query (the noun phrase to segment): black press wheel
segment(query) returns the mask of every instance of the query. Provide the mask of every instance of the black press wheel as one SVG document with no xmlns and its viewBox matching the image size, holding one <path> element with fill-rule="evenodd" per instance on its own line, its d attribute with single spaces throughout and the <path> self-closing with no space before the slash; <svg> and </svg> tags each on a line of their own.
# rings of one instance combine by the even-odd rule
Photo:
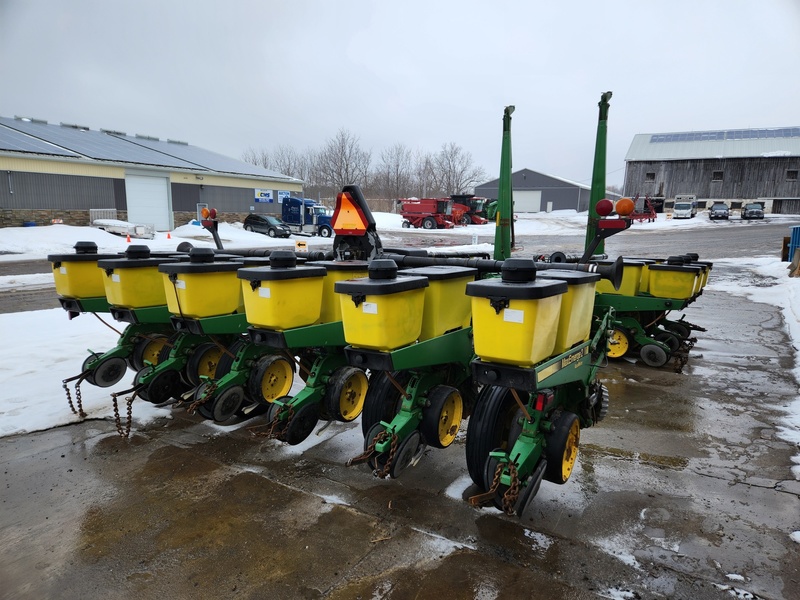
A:
<svg viewBox="0 0 800 600">
<path fill-rule="evenodd" d="M 644 363 L 651 367 L 657 368 L 665 365 L 669 357 L 667 354 L 661 347 L 654 344 L 644 344 L 640 350 L 640 357 Z"/>
<path fill-rule="evenodd" d="M 509 443 L 519 409 L 509 388 L 497 386 L 486 386 L 482 390 L 477 400 L 476 407 L 469 421 L 466 440 L 466 457 L 469 474 L 473 482 L 484 489 L 488 489 L 491 479 L 487 484 L 484 479 L 484 472 L 488 455 L 496 449 L 506 451 L 510 448 Z M 524 392 L 519 392 L 522 399 L 528 395 Z"/>
<path fill-rule="evenodd" d="M 292 387 L 294 374 L 294 366 L 288 359 L 280 355 L 266 355 L 259 358 L 249 375 L 247 383 L 248 394 L 256 401 L 263 403 L 270 403 L 276 399 L 287 395 Z"/>
<path fill-rule="evenodd" d="M 343 422 L 350 422 L 360 415 L 363 409 L 368 387 L 368 380 L 363 370 L 353 367 L 341 367 L 334 372 L 328 381 L 323 399 L 325 413 L 331 418 Z"/>
<path fill-rule="evenodd" d="M 398 446 L 394 458 L 389 470 L 390 476 L 394 479 L 398 478 L 403 471 L 408 468 L 412 460 L 417 453 L 422 442 L 422 437 L 419 431 L 413 430 Z"/>
<path fill-rule="evenodd" d="M 235 385 L 228 387 L 221 391 L 217 391 L 210 410 L 213 420 L 218 423 L 222 423 L 232 418 L 237 412 L 245 401 L 245 393 L 242 386 Z"/>
<path fill-rule="evenodd" d="M 547 462 L 547 466 L 544 473 L 544 479 L 557 484 L 564 484 L 569 478 L 574 468 L 577 459 L 580 436 L 580 423 L 578 417 L 573 413 L 564 411 L 553 422 L 553 429 L 545 435 L 546 444 L 544 450 L 544 456 Z"/>
<path fill-rule="evenodd" d="M 149 384 L 138 392 L 139 397 L 156 405 L 165 403 L 175 396 L 179 395 L 182 390 L 182 384 L 180 374 L 175 370 L 163 370 L 155 375 Z"/>
<path fill-rule="evenodd" d="M 393 385 L 388 372 L 380 371 L 371 375 L 370 382 L 366 395 L 361 419 L 362 427 L 362 433 L 366 436 L 373 426 L 383 421 L 389 423 L 400 411 L 403 399 L 400 391 Z M 398 371 L 391 373 L 392 378 L 404 389 L 409 380 L 410 376 L 407 372 Z"/>
<path fill-rule="evenodd" d="M 671 332 L 663 331 L 656 334 L 653 339 L 666 345 L 669 349 L 671 353 L 675 352 L 679 349 L 681 342 L 678 336 Z"/>
<path fill-rule="evenodd" d="M 119 382 L 124 376 L 128 367 L 127 362 L 124 358 L 118 357 L 110 357 L 102 360 L 94 366 L 91 375 L 91 379 L 87 376 L 87 381 L 98 387 L 104 388 L 112 386 Z"/>
<path fill-rule="evenodd" d="M 463 400 L 460 393 L 456 388 L 444 385 L 432 387 L 428 394 L 428 400 L 422 414 L 422 420 L 420 426 L 420 431 L 426 443 L 434 448 L 445 448 L 452 444 L 459 430 L 463 414 Z"/>
<path fill-rule="evenodd" d="M 291 418 L 284 434 L 284 440 L 291 445 L 296 445 L 302 442 L 311 434 L 318 421 L 318 404 L 314 403 L 308 403 L 297 410 Z"/>
<path fill-rule="evenodd" d="M 422 228 L 428 230 L 437 229 L 437 224 L 436 220 L 432 217 L 425 217 L 422 221 Z"/>
</svg>

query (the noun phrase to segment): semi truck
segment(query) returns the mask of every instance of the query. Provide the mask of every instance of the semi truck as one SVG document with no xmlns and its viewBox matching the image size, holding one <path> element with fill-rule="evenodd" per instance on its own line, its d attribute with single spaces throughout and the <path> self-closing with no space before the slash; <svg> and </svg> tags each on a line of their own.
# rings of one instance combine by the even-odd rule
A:
<svg viewBox="0 0 800 600">
<path fill-rule="evenodd" d="M 309 235 L 318 235 L 326 238 L 331 237 L 333 230 L 331 224 L 332 210 L 310 199 L 293 197 L 289 197 L 282 200 L 281 220 L 290 227 L 293 233 L 299 233 Z"/>
</svg>

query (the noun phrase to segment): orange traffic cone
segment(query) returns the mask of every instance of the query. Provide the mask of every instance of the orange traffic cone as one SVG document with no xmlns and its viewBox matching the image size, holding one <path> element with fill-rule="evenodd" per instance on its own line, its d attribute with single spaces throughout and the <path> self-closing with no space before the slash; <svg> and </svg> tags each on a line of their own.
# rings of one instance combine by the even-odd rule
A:
<svg viewBox="0 0 800 600">
<path fill-rule="evenodd" d="M 166 239 L 171 239 L 171 235 L 169 231 L 167 233 Z"/>
<path fill-rule="evenodd" d="M 126 239 L 126 240 L 129 244 L 131 241 L 131 239 L 130 234 L 127 234 Z"/>
</svg>

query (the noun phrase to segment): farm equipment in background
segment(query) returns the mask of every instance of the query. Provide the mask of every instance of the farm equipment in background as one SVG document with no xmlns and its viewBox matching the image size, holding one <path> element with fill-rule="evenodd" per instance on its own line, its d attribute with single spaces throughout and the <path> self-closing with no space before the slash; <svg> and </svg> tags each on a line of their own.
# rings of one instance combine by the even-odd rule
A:
<svg viewBox="0 0 800 600">
<path fill-rule="evenodd" d="M 477 224 L 485 224 L 489 222 L 486 212 L 487 199 L 482 197 L 477 197 L 473 194 L 451 194 L 450 198 L 454 203 L 454 209 L 458 206 L 463 213 L 460 219 L 460 224 L 464 225 Z"/>
<path fill-rule="evenodd" d="M 648 195 L 641 199 L 639 194 L 636 194 L 633 200 L 634 204 L 634 210 L 629 217 L 634 221 L 639 222 L 655 222 L 657 218 L 656 210 Z"/>
<path fill-rule="evenodd" d="M 439 199 L 426 198 L 422 199 L 401 199 L 401 215 L 404 219 L 402 224 L 403 228 L 421 228 L 429 230 L 438 229 L 449 229 L 454 227 L 453 217 L 454 209 L 452 200 L 443 198 Z"/>
</svg>

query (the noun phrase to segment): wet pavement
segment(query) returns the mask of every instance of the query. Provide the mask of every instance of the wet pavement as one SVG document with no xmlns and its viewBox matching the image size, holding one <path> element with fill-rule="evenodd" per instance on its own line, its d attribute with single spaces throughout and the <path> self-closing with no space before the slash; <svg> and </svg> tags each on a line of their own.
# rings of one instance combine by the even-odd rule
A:
<svg viewBox="0 0 800 600">
<path fill-rule="evenodd" d="M 581 452 L 571 480 L 561 487 L 546 482 L 522 518 L 508 517 L 494 509 L 474 509 L 463 499 L 475 493 L 466 471 L 463 436 L 448 450 L 430 450 L 398 480 L 377 480 L 365 466 L 345 467 L 346 460 L 362 451 L 361 423 L 334 423 L 294 448 L 252 435 L 249 427 L 265 423 L 261 417 L 227 427 L 211 425 L 179 409 L 144 427 L 135 425 L 131 440 L 120 440 L 111 421 L 88 421 L 33 434 L 1 438 L 0 598 L 329 598 L 333 599 L 478 598 L 660 598 L 703 599 L 742 598 L 789 599 L 800 598 L 800 544 L 788 537 L 800 528 L 800 483 L 791 472 L 799 448 L 776 435 L 798 387 L 791 374 L 795 353 L 776 308 L 708 290 L 684 312 L 687 319 L 704 327 L 681 374 L 622 361 L 612 363 L 600 373 L 611 394 L 609 415 L 600 425 L 581 431 Z M 711 274 L 716 280 L 739 281 L 753 276 L 736 266 L 718 265 Z M 66 402 L 56 385 L 52 396 L 42 402 Z"/>
</svg>

